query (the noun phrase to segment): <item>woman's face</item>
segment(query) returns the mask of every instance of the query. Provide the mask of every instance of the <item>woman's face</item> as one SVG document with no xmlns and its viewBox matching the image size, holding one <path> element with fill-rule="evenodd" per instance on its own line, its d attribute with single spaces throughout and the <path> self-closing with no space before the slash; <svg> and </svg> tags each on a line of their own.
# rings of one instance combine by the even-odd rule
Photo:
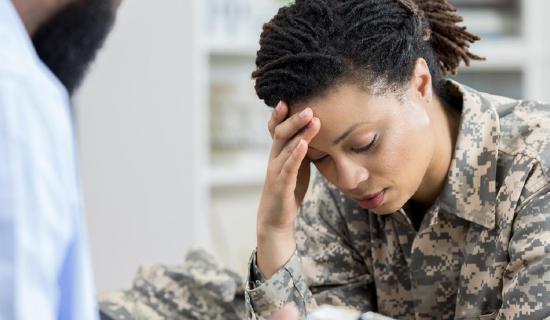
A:
<svg viewBox="0 0 550 320">
<path fill-rule="evenodd" d="M 408 91 L 400 101 L 392 92 L 379 96 L 371 95 L 355 84 L 344 84 L 338 86 L 321 97 L 312 100 L 307 103 L 292 108 L 292 113 L 298 112 L 306 107 L 311 107 L 315 116 L 319 118 L 321 123 L 320 133 L 310 142 L 307 156 L 315 165 L 322 175 L 335 185 L 348 197 L 356 200 L 360 206 L 379 214 L 387 214 L 399 210 L 417 191 L 426 174 L 434 153 L 435 138 L 425 101 Z"/>
</svg>

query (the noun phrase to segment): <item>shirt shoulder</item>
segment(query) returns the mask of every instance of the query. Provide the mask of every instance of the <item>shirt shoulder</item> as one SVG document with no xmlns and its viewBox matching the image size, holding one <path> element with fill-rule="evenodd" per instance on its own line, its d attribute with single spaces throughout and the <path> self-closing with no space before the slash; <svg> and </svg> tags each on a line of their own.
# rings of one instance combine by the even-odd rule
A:
<svg viewBox="0 0 550 320">
<path fill-rule="evenodd" d="M 483 99 L 492 106 L 498 115 L 499 125 L 498 158 L 499 162 L 497 184 L 502 182 L 506 177 L 514 175 L 518 177 L 523 176 L 521 185 L 516 186 L 522 188 L 518 204 L 520 206 L 550 184 L 550 104 L 532 100 L 517 100 L 483 93 L 479 93 Z"/>
<path fill-rule="evenodd" d="M 499 151 L 512 155 L 523 154 L 537 159 L 544 163 L 544 167 L 547 169 L 550 162 L 550 153 L 546 152 L 550 149 L 550 104 L 538 101 L 528 100 L 511 100 L 507 102 L 499 104 L 495 102 L 495 109 L 498 115 L 500 128 Z"/>
</svg>

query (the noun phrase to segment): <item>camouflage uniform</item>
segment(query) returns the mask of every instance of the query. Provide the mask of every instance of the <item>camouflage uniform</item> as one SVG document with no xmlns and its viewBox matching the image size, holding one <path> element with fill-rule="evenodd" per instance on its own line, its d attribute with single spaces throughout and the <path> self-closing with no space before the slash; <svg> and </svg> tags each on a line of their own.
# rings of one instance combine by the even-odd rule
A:
<svg viewBox="0 0 550 320">
<path fill-rule="evenodd" d="M 371 310 L 397 319 L 541 319 L 550 316 L 550 106 L 534 101 L 520 101 L 484 94 L 450 81 L 448 85 L 462 101 L 460 130 L 446 184 L 435 203 L 426 212 L 418 230 L 414 228 L 406 209 L 387 215 L 377 215 L 364 210 L 320 176 L 315 176 L 296 223 L 297 250 L 284 267 L 267 280 L 263 279 L 252 254 L 245 298 L 248 318 L 264 319 L 291 300 L 299 307 L 302 317 L 321 303 L 347 306 L 363 311 Z"/>
<path fill-rule="evenodd" d="M 173 266 L 167 266 L 159 265 L 140 268 L 134 282 L 133 289 L 104 294 L 99 298 L 101 314 L 101 319 L 116 320 L 160 320 L 167 319 L 174 320 L 179 319 L 216 320 L 235 320 L 244 318 L 244 294 L 242 284 L 242 277 L 225 268 L 212 257 L 203 251 L 191 251 L 187 256 L 183 265 Z"/>
</svg>

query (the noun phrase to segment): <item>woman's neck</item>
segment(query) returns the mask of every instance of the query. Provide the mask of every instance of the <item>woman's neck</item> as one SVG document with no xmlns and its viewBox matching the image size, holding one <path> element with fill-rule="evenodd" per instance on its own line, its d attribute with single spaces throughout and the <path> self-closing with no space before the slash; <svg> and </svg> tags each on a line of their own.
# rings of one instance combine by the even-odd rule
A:
<svg viewBox="0 0 550 320">
<path fill-rule="evenodd" d="M 430 104 L 431 113 L 434 126 L 435 147 L 432 159 L 419 189 L 413 197 L 413 201 L 423 205 L 425 207 L 429 207 L 434 203 L 444 187 L 450 167 L 459 130 L 460 118 L 459 108 L 454 108 L 438 98 L 434 98 Z"/>
</svg>

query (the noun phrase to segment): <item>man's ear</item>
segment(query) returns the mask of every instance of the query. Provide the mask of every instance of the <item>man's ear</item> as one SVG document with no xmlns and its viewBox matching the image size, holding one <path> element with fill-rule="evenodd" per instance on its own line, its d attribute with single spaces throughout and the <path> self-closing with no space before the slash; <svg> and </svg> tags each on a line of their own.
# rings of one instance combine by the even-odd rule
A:
<svg viewBox="0 0 550 320">
<path fill-rule="evenodd" d="M 418 58 L 415 63 L 413 73 L 410 84 L 413 91 L 413 96 L 418 99 L 429 103 L 433 100 L 432 80 L 429 68 L 426 61 L 422 58 Z"/>
</svg>

